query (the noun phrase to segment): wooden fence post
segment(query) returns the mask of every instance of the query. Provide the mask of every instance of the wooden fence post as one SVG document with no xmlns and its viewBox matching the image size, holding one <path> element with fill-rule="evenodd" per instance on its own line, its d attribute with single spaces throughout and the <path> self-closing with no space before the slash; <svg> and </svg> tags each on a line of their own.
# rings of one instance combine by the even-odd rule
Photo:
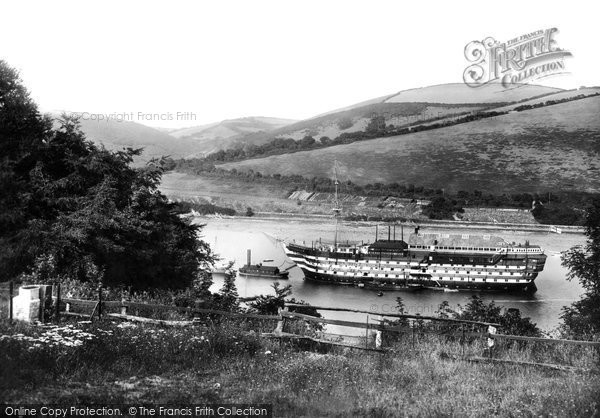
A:
<svg viewBox="0 0 600 418">
<path fill-rule="evenodd" d="M 12 279 L 9 283 L 9 319 L 12 323 L 13 317 L 13 283 Z"/>
<path fill-rule="evenodd" d="M 493 357 L 493 351 L 495 343 L 494 339 L 493 339 L 492 335 L 496 334 L 496 328 L 492 326 L 488 326 L 488 327 L 487 331 L 489 335 L 487 341 L 487 343 L 489 351 L 489 358 L 492 359 Z"/>
<path fill-rule="evenodd" d="M 101 283 L 98 288 L 98 319 L 100 320 L 102 316 L 102 288 Z"/>
<path fill-rule="evenodd" d="M 379 315 L 379 329 L 378 327 L 376 331 L 375 342 L 375 348 L 377 349 L 381 349 L 382 345 L 383 334 L 381 328 L 382 327 L 384 323 L 383 316 Z"/>
<path fill-rule="evenodd" d="M 280 334 L 284 331 L 283 330 L 285 319 L 282 315 L 283 311 L 287 312 L 289 308 L 285 307 L 283 309 L 279 308 L 278 309 L 278 314 L 280 318 L 274 331 L 273 330 L 273 334 L 278 335 L 282 335 Z"/>
<path fill-rule="evenodd" d="M 368 348 L 369 332 L 369 318 L 368 314 L 366 318 L 366 322 L 365 341 L 365 348 Z"/>
<path fill-rule="evenodd" d="M 461 349 L 462 355 L 464 358 L 465 352 L 465 335 L 464 324 L 461 324 Z"/>
<path fill-rule="evenodd" d="M 121 315 L 127 315 L 128 307 L 125 303 L 128 301 L 122 297 L 120 311 Z"/>
<path fill-rule="evenodd" d="M 58 282 L 57 287 L 56 305 L 55 308 L 55 318 L 57 325 L 60 321 L 60 314 L 61 294 L 61 286 Z"/>
</svg>

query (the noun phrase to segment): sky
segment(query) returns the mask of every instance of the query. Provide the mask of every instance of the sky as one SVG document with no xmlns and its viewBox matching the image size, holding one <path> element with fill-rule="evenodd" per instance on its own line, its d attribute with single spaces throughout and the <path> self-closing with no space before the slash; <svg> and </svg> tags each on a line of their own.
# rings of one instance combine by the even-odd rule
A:
<svg viewBox="0 0 600 418">
<path fill-rule="evenodd" d="M 261 116 L 301 119 L 406 89 L 450 82 L 462 82 L 463 72 L 468 63 L 463 54 L 466 44 L 489 36 L 504 41 L 541 29 L 557 27 L 556 44 L 574 54 L 564 62 L 569 74 L 545 78 L 542 84 L 562 88 L 574 88 L 584 85 L 600 85 L 597 28 L 600 3 L 589 1 L 514 1 L 492 2 L 460 1 L 311 1 L 224 0 L 186 1 L 0 1 L 0 57 L 18 70 L 31 95 L 43 111 L 61 110 L 107 114 L 159 115 L 142 117 L 139 121 L 148 125 L 173 128 L 200 125 L 238 117 Z"/>
</svg>

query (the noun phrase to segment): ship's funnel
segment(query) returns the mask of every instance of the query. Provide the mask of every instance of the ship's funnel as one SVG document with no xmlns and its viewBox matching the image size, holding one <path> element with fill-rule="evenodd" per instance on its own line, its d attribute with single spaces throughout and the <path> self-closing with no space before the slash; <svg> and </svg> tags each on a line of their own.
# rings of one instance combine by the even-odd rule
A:
<svg viewBox="0 0 600 418">
<path fill-rule="evenodd" d="M 251 250 L 249 249 L 247 249 L 247 265 L 250 266 L 251 264 Z"/>
</svg>

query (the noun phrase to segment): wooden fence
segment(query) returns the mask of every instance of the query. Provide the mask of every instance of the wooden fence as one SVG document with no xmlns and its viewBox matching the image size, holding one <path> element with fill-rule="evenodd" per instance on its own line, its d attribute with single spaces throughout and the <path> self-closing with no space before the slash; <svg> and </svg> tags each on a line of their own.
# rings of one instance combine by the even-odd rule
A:
<svg viewBox="0 0 600 418">
<path fill-rule="evenodd" d="M 591 357 L 595 357 L 595 368 L 600 364 L 600 341 L 585 341 L 509 335 L 495 333 L 501 325 L 493 323 L 427 316 L 395 313 L 375 314 L 375 316 L 406 320 L 410 324 L 396 325 L 390 325 L 390 321 L 385 318 L 370 324 L 368 315 L 366 322 L 357 322 L 335 319 L 319 318 L 295 312 L 289 312 L 289 308 L 306 308 L 306 305 L 286 303 L 285 309 L 280 311 L 281 320 L 274 334 L 280 338 L 301 339 L 306 339 L 320 343 L 331 344 L 331 342 L 319 337 L 318 333 L 308 336 L 284 332 L 285 319 L 301 319 L 308 323 L 329 324 L 338 326 L 365 329 L 364 347 L 352 346 L 338 342 L 334 344 L 354 348 L 382 352 L 387 350 L 378 343 L 378 335 L 373 343 L 369 338 L 369 330 L 384 334 L 395 334 L 408 336 L 414 349 L 416 335 L 434 335 L 438 337 L 455 339 L 461 345 L 461 355 L 447 356 L 457 359 L 477 362 L 481 361 L 545 367 L 562 370 L 575 370 L 583 368 L 565 364 L 552 363 L 541 361 L 526 361 L 508 358 L 500 358 L 501 351 L 505 351 L 509 356 L 515 354 L 514 350 L 500 349 L 499 345 L 514 342 L 518 343 L 517 349 L 535 344 L 549 345 L 556 347 L 555 352 L 562 353 L 566 352 L 572 356 L 564 346 L 576 347 L 590 349 Z M 361 313 L 374 315 L 370 311 L 322 306 L 312 306 L 315 310 Z M 474 353 L 465 356 L 465 345 L 470 344 L 474 341 L 485 342 L 478 347 L 483 348 L 481 356 Z M 443 327 L 428 326 L 423 323 L 427 321 L 431 323 L 443 323 Z"/>
<path fill-rule="evenodd" d="M 242 313 L 195 307 L 183 307 L 171 305 L 142 303 L 123 300 L 121 301 L 110 301 L 88 300 L 69 298 L 64 298 L 58 303 L 65 306 L 58 311 L 59 315 L 86 317 L 92 320 L 96 318 L 100 319 L 104 316 L 129 320 L 167 325 L 186 325 L 196 323 L 193 321 L 169 320 L 165 320 L 150 318 L 138 315 L 131 315 L 132 311 L 141 310 L 154 310 L 175 311 L 181 313 L 194 314 L 217 315 L 232 318 L 267 320 L 279 320 L 282 318 L 278 315 L 262 315 L 251 313 Z M 72 308 L 83 308 L 89 312 L 74 312 Z M 120 311 L 117 313 L 105 312 L 109 309 Z"/>
<path fill-rule="evenodd" d="M 358 322 L 345 320 L 321 318 L 291 311 L 288 309 L 303 309 L 310 308 L 323 311 L 334 311 L 369 314 L 373 315 L 373 312 L 355 309 L 321 306 L 310 306 L 292 303 L 286 303 L 284 309 L 279 312 L 281 320 L 274 332 L 271 336 L 280 338 L 299 339 L 306 339 L 319 343 L 334 344 L 330 341 L 317 337 L 284 332 L 286 320 L 302 320 L 314 324 L 334 325 L 338 326 L 365 329 L 364 345 L 354 345 L 338 342 L 333 345 L 372 351 L 385 352 L 381 339 L 381 334 L 375 336 L 375 341 L 371 342 L 369 332 L 384 333 L 410 334 L 414 344 L 416 334 L 428 333 L 426 327 L 422 326 L 423 321 L 429 321 L 445 323 L 460 327 L 458 330 L 445 330 L 444 335 L 448 337 L 468 338 L 479 337 L 486 337 L 491 334 L 487 331 L 473 331 L 473 326 L 492 330 L 500 325 L 493 323 L 418 315 L 390 313 L 374 315 L 374 316 L 410 320 L 414 322 L 410 326 L 386 324 L 386 319 L 380 320 L 375 319 L 376 323 L 370 322 L 368 315 L 366 322 Z M 465 325 L 471 328 L 466 330 Z"/>
<path fill-rule="evenodd" d="M 277 321 L 276 327 L 270 332 L 263 332 L 263 336 L 285 340 L 303 340 L 315 343 L 383 353 L 389 351 L 383 341 L 383 336 L 394 335 L 410 339 L 413 348 L 418 345 L 423 335 L 432 335 L 458 341 L 461 347 L 461 354 L 449 356 L 460 360 L 496 362 L 549 367 L 564 370 L 575 370 L 574 366 L 537 361 L 522 361 L 508 358 L 500 358 L 497 346 L 514 342 L 525 346 L 539 344 L 589 348 L 597 357 L 600 365 L 600 341 L 583 341 L 497 334 L 495 330 L 501 327 L 495 323 L 429 316 L 394 313 L 375 314 L 369 311 L 337 307 L 317 306 L 289 303 L 275 315 L 262 315 L 251 313 L 241 313 L 195 307 L 182 307 L 173 305 L 140 303 L 125 300 L 117 301 L 107 301 L 102 299 L 102 292 L 99 290 L 97 300 L 89 300 L 61 297 L 60 285 L 57 285 L 53 296 L 54 318 L 58 322 L 61 316 L 74 316 L 92 320 L 106 317 L 124 320 L 174 326 L 189 326 L 198 325 L 202 322 L 195 316 L 199 314 L 208 317 L 220 316 L 229 318 Z M 334 311 L 366 314 L 377 317 L 369 321 L 369 315 L 364 323 L 340 319 L 321 318 L 294 311 L 308 308 L 320 311 Z M 331 325 L 364 330 L 364 337 L 351 336 L 340 334 L 327 334 L 321 331 L 315 331 L 315 325 Z M 192 320 L 175 320 L 151 318 L 140 313 L 150 311 L 174 311 L 192 316 Z M 11 283 L 0 286 L 0 295 L 4 293 L 9 295 L 8 317 L 12 319 L 12 303 L 13 287 Z M 311 333 L 289 332 L 285 330 L 287 323 L 304 323 Z M 476 346 L 483 351 L 482 355 L 465 355 L 465 346 L 473 346 L 473 341 L 486 342 Z M 364 339 L 360 344 L 351 344 L 346 341 L 350 337 Z"/>
</svg>

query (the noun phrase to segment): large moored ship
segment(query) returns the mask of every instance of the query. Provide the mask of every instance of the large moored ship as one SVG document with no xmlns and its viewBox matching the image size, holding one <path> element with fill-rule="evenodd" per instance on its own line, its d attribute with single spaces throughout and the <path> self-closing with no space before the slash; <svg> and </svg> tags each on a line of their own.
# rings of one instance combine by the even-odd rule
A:
<svg viewBox="0 0 600 418">
<path fill-rule="evenodd" d="M 388 240 L 379 240 L 376 232 L 375 242 L 368 244 L 338 243 L 338 220 L 340 212 L 337 190 L 338 182 L 336 169 L 334 210 L 335 220 L 335 235 L 333 244 L 323 244 L 320 240 L 309 245 L 294 243 L 284 244 L 285 254 L 301 268 L 306 279 L 341 284 L 346 284 L 384 289 L 413 290 L 432 288 L 443 290 L 468 289 L 533 292 L 537 290 L 534 281 L 545 265 L 546 255 L 538 245 L 507 243 L 500 238 L 489 235 L 481 236 L 419 233 L 419 228 L 404 241 L 403 229 L 400 241 L 396 239 L 394 230 L 393 240 L 388 226 Z"/>
<path fill-rule="evenodd" d="M 509 244 L 497 237 L 486 235 L 481 236 L 419 233 L 417 228 L 416 233 L 410 235 L 408 241 L 391 239 L 376 241 L 370 244 L 331 244 L 313 243 L 309 246 L 292 243 L 284 244 L 285 252 L 303 271 L 306 279 L 341 284 L 348 284 L 385 289 L 419 289 L 423 288 L 448 289 L 469 289 L 534 292 L 536 288 L 534 280 L 544 267 L 546 256 L 540 246 L 532 245 Z"/>
</svg>

